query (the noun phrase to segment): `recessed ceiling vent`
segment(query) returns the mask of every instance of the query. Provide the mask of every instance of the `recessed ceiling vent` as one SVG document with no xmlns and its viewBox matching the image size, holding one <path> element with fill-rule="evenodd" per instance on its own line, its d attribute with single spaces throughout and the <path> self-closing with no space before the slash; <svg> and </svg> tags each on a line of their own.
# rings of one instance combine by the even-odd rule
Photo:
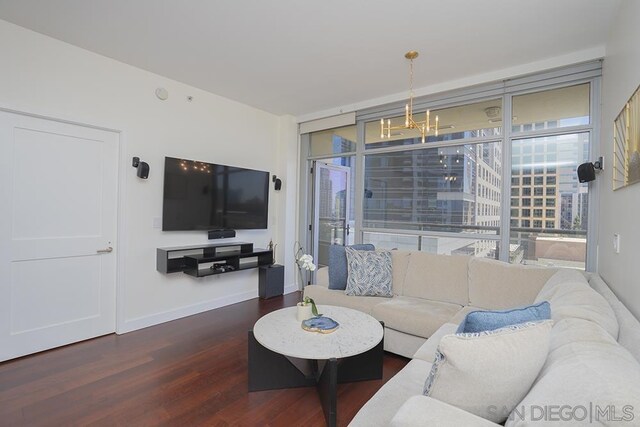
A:
<svg viewBox="0 0 640 427">
<path fill-rule="evenodd" d="M 489 120 L 501 118 L 501 107 L 499 106 L 493 106 L 489 107 L 486 107 L 484 111 L 486 115 Z"/>
</svg>

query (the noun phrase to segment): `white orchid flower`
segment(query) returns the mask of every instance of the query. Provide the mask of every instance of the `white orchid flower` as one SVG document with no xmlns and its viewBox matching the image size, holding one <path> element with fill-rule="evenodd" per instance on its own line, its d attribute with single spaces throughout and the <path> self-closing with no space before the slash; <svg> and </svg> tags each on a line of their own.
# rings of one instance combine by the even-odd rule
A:
<svg viewBox="0 0 640 427">
<path fill-rule="evenodd" d="M 304 254 L 298 258 L 297 262 L 301 269 L 302 269 L 310 271 L 315 271 L 316 267 L 314 263 L 313 262 L 313 257 L 308 254 Z"/>
</svg>

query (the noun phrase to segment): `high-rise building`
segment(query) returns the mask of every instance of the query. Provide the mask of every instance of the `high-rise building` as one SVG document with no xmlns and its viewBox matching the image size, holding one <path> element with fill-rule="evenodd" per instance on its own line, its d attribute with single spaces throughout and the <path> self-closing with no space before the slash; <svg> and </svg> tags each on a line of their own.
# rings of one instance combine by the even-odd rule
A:
<svg viewBox="0 0 640 427">
<path fill-rule="evenodd" d="M 451 147 L 429 148 L 370 155 L 365 157 L 366 164 L 365 187 L 369 194 L 365 201 L 364 220 L 367 227 L 400 229 L 424 231 L 445 231 L 462 232 L 470 230 L 496 234 L 500 224 L 502 152 L 500 143 L 482 143 Z M 451 238 L 426 240 L 431 244 L 446 247 L 446 253 L 468 253 L 485 256 L 495 256 L 495 241 L 487 241 Z M 439 252 L 441 248 L 429 247 L 430 251 Z"/>
<path fill-rule="evenodd" d="M 587 212 L 586 188 L 578 184 L 576 170 L 578 163 L 577 159 L 584 158 L 583 151 L 588 148 L 588 134 L 569 134 L 549 138 L 545 137 L 518 140 L 513 142 L 512 150 L 511 209 L 511 224 L 512 228 L 555 229 L 567 230 L 575 228 L 573 223 L 586 224 Z M 546 128 L 555 126 L 554 122 L 536 124 Z M 579 197 L 582 193 L 586 197 Z"/>
</svg>

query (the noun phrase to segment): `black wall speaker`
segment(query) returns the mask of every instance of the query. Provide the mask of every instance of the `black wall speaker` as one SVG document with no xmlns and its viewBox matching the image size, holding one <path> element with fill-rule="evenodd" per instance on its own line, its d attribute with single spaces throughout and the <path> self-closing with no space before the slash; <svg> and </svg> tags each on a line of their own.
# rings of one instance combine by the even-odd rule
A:
<svg viewBox="0 0 640 427">
<path fill-rule="evenodd" d="M 137 169 L 137 176 L 143 179 L 147 179 L 149 175 L 150 168 L 147 162 L 140 162 Z"/>
<path fill-rule="evenodd" d="M 137 176 L 143 179 L 147 179 L 149 175 L 150 168 L 147 162 L 141 162 L 139 157 L 133 157 L 132 160 L 132 166 L 137 169 Z"/>
<path fill-rule="evenodd" d="M 595 168 L 593 163 L 588 162 L 582 164 L 578 166 L 577 171 L 578 178 L 580 183 L 589 182 L 595 180 L 596 175 L 595 174 Z"/>
<path fill-rule="evenodd" d="M 272 181 L 274 184 L 274 189 L 278 192 L 281 188 L 282 187 L 282 183 L 281 179 L 277 178 L 276 174 L 272 176 Z"/>
<path fill-rule="evenodd" d="M 218 230 L 212 230 L 208 232 L 208 239 L 214 239 L 231 238 L 236 237 L 236 231 L 231 229 L 220 229 Z"/>
</svg>

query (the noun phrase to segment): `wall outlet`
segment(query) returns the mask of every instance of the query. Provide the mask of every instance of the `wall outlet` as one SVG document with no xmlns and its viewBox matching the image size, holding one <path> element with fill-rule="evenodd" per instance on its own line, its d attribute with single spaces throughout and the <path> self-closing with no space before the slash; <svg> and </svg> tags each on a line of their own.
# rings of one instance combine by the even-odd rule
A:
<svg viewBox="0 0 640 427">
<path fill-rule="evenodd" d="M 619 254 L 620 252 L 620 235 L 616 233 L 615 235 L 614 233 L 613 243 L 614 253 Z"/>
</svg>

